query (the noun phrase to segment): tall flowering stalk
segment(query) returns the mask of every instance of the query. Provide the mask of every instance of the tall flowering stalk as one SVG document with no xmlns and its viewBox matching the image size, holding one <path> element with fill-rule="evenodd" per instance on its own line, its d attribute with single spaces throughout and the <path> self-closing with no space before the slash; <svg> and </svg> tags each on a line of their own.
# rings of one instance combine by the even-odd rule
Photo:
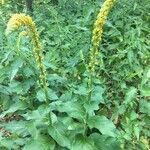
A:
<svg viewBox="0 0 150 150">
<path fill-rule="evenodd" d="M 92 38 L 91 43 L 92 41 L 92 46 L 90 50 L 90 60 L 88 66 L 89 69 L 88 69 L 90 73 L 89 84 L 90 94 L 89 92 L 89 97 L 88 99 L 92 98 L 91 97 L 92 87 L 93 81 L 93 77 L 95 74 L 95 70 L 96 66 L 98 63 L 99 47 L 100 43 L 102 39 L 103 29 L 103 27 L 106 21 L 108 14 L 116 0 L 106 0 L 103 4 L 98 15 L 96 20 L 94 24 L 94 28 L 92 34 Z"/>
<path fill-rule="evenodd" d="M 92 94 L 93 86 L 93 79 L 95 75 L 95 70 L 97 63 L 98 65 L 99 46 L 102 39 L 103 27 L 106 21 L 106 19 L 110 10 L 111 9 L 113 5 L 116 0 L 106 0 L 102 6 L 96 20 L 94 24 L 94 28 L 92 34 L 92 38 L 91 43 L 92 41 L 92 46 L 90 50 L 90 60 L 88 66 L 88 70 L 90 74 L 89 76 L 89 80 L 88 85 L 89 87 L 88 102 L 90 102 Z M 85 128 L 84 126 L 85 130 L 84 135 L 88 134 L 87 133 L 87 128 L 88 130 L 87 124 L 87 122 L 86 124 L 89 115 L 87 112 L 85 119 Z"/>
<path fill-rule="evenodd" d="M 41 87 L 43 88 L 45 93 L 47 103 L 48 101 L 48 94 L 46 78 L 46 72 L 45 67 L 43 63 L 43 58 L 41 45 L 39 40 L 39 36 L 37 31 L 36 26 L 34 22 L 30 16 L 23 14 L 14 14 L 10 19 L 7 25 L 6 34 L 8 34 L 14 31 L 23 26 L 27 28 L 27 31 L 25 31 L 21 32 L 20 36 L 23 35 L 27 35 L 31 38 L 33 46 L 33 53 L 35 57 L 39 71 L 40 71 L 40 77 L 39 75 L 40 83 Z"/>
</svg>

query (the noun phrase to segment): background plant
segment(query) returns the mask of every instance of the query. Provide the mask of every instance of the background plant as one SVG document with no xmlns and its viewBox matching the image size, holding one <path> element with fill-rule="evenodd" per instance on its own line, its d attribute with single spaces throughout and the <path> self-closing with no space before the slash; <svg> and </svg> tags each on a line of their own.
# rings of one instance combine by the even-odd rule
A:
<svg viewBox="0 0 150 150">
<path fill-rule="evenodd" d="M 33 17 L 37 25 L 40 35 L 40 39 L 44 48 L 45 61 L 44 61 L 48 74 L 49 94 L 50 98 L 53 102 L 48 106 L 44 104 L 44 92 L 37 86 L 37 82 L 39 74 L 33 57 L 29 38 L 22 38 L 20 45 L 20 56 L 16 55 L 16 38 L 13 33 L 6 39 L 4 34 L 7 22 L 12 13 L 20 12 L 24 11 L 23 8 L 19 7 L 20 3 L 15 1 L 5 3 L 0 10 L 0 34 L 0 48 L 1 52 L 0 57 L 1 62 L 0 67 L 0 102 L 1 106 L 0 139 L 0 143 L 1 149 L 42 149 L 43 147 L 49 149 L 80 149 L 81 147 L 88 149 L 145 149 L 149 148 L 149 86 L 149 36 L 148 11 L 149 9 L 148 0 L 142 1 L 132 1 L 121 0 L 116 3 L 108 18 L 107 22 L 104 28 L 104 36 L 100 47 L 101 53 L 100 61 L 104 60 L 97 69 L 97 73 L 94 79 L 94 89 L 92 97 L 93 101 L 89 106 L 85 101 L 88 93 L 88 89 L 87 85 L 88 79 L 85 66 L 80 56 L 80 51 L 83 51 L 84 59 L 88 61 L 88 52 L 90 48 L 91 32 L 93 28 L 93 24 L 103 1 L 98 1 L 85 0 L 87 1 L 60 0 L 57 5 L 45 0 L 45 1 L 34 2 L 34 10 Z M 88 127 L 87 136 L 83 136 L 84 129 L 85 107 L 91 114 L 97 114 L 88 121 Z M 52 119 L 53 125 L 49 125 L 48 121 L 50 109 L 52 110 Z M 100 103 L 99 108 L 94 102 Z"/>
</svg>

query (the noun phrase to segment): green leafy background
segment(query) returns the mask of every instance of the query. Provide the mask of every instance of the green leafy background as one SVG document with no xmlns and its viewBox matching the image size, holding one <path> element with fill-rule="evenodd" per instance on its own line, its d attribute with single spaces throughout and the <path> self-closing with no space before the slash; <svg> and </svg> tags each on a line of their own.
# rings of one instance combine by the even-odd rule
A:
<svg viewBox="0 0 150 150">
<path fill-rule="evenodd" d="M 86 100 L 88 93 L 86 68 L 81 57 L 81 51 L 86 62 L 88 62 L 91 43 L 91 35 L 94 21 L 103 2 L 102 0 L 59 0 L 57 5 L 48 0 L 39 0 L 34 2 L 34 9 L 33 18 L 37 26 L 45 57 L 44 63 L 48 74 L 47 80 L 49 85 L 48 88 L 49 98 L 53 101 L 48 105 L 44 104 L 45 95 L 43 91 L 38 85 L 38 72 L 32 52 L 29 38 L 25 37 L 21 40 L 19 54 L 16 46 L 17 33 L 14 33 L 8 37 L 5 36 L 5 32 L 6 26 L 11 14 L 25 12 L 24 7 L 24 2 L 11 0 L 13 1 L 6 1 L 4 5 L 0 5 L 0 149 L 5 150 L 69 150 L 119 150 L 123 149 L 132 150 L 144 150 L 149 149 L 149 138 L 150 134 L 149 130 L 150 122 L 150 104 L 149 100 L 150 92 L 150 45 L 149 47 L 150 30 L 149 25 L 150 19 L 149 14 L 150 6 L 147 0 L 118 0 L 109 15 L 106 23 L 104 27 L 103 39 L 99 49 L 100 56 L 99 60 L 100 64 L 97 70 L 94 80 L 94 87 L 90 104 Z M 49 114 L 52 119 L 52 124 L 49 123 Z M 86 113 L 90 114 L 87 119 Z"/>
</svg>

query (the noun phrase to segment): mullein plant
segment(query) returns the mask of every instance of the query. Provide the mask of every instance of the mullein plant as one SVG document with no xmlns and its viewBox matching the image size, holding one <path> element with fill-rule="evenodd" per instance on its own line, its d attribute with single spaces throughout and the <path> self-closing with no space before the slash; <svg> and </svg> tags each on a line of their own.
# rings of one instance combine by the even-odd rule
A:
<svg viewBox="0 0 150 150">
<path fill-rule="evenodd" d="M 40 84 L 45 93 L 46 101 L 48 103 L 49 103 L 48 94 L 48 90 L 46 76 L 47 73 L 46 72 L 45 65 L 44 67 L 43 60 L 44 59 L 43 57 L 41 45 L 39 40 L 39 36 L 37 31 L 36 26 L 34 22 L 31 17 L 25 14 L 14 14 L 10 19 L 8 22 L 6 31 L 6 35 L 7 35 L 12 32 L 20 28 L 21 27 L 26 27 L 27 30 L 26 31 L 22 31 L 19 35 L 17 42 L 18 47 L 19 47 L 20 39 L 23 35 L 24 36 L 28 35 L 31 39 L 33 46 L 33 53 L 40 73 L 39 77 L 40 83 Z"/>
<path fill-rule="evenodd" d="M 87 101 L 90 105 L 91 97 L 92 97 L 93 85 L 94 81 L 93 80 L 96 75 L 96 67 L 99 63 L 99 62 L 98 58 L 100 53 L 99 50 L 100 43 L 102 39 L 103 29 L 103 27 L 106 21 L 108 14 L 110 11 L 116 0 L 105 0 L 105 1 L 102 6 L 96 20 L 94 24 L 94 28 L 92 33 L 91 46 L 89 59 L 89 63 L 85 65 L 87 71 L 89 75 L 88 85 L 89 91 L 88 98 L 87 96 Z M 88 128 L 87 123 L 88 118 L 90 114 L 86 113 L 85 121 L 84 134 L 85 135 L 87 135 Z M 85 63 L 83 55 L 81 51 L 81 58 L 83 62 L 84 63 Z"/>
<path fill-rule="evenodd" d="M 96 20 L 94 24 L 94 28 L 92 34 L 92 39 L 91 41 L 92 45 L 90 51 L 90 58 L 88 66 L 88 70 L 90 74 L 89 81 L 89 88 L 90 90 L 89 95 L 89 99 L 90 101 L 92 91 L 93 79 L 93 78 L 95 75 L 95 70 L 97 65 L 99 64 L 98 57 L 100 53 L 99 50 L 100 43 L 102 39 L 103 29 L 103 27 L 106 21 L 108 15 L 110 11 L 116 0 L 106 0 L 103 4 L 100 10 Z"/>
</svg>

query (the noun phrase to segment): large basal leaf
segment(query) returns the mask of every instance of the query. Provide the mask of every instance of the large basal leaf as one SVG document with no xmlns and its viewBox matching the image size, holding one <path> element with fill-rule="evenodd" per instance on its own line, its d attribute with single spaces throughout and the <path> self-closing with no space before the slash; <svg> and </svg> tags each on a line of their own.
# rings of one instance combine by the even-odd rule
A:
<svg viewBox="0 0 150 150">
<path fill-rule="evenodd" d="M 83 123 L 74 121 L 74 119 L 70 117 L 66 116 L 68 117 L 63 117 L 62 121 L 64 125 L 65 123 L 67 130 L 71 132 L 71 135 L 74 139 L 74 135 L 78 134 L 82 134 L 83 133 L 85 129 L 84 130 L 85 124 Z"/>
<path fill-rule="evenodd" d="M 2 138 L 0 141 L 0 149 L 3 150 L 8 150 L 6 149 L 10 150 L 13 149 L 17 149 L 20 147 L 10 138 Z"/>
<path fill-rule="evenodd" d="M 50 110 L 51 109 L 47 106 L 43 104 L 44 105 L 40 105 L 37 110 L 29 111 L 25 114 L 21 115 L 27 120 L 31 120 L 35 121 L 35 123 L 41 122 L 41 124 L 46 123 L 48 123 L 49 116 Z"/>
<path fill-rule="evenodd" d="M 49 134 L 60 146 L 65 147 L 70 147 L 70 141 L 68 136 L 67 138 L 67 130 L 65 125 L 61 122 L 55 122 L 54 124 L 50 125 L 49 124 L 48 131 Z"/>
<path fill-rule="evenodd" d="M 27 143 L 25 145 L 23 149 L 24 150 L 54 150 L 55 146 L 55 143 L 53 139 L 48 136 L 44 135 L 40 135 L 40 133 L 36 138 L 31 140 Z"/>
<path fill-rule="evenodd" d="M 94 146 L 93 150 L 121 150 L 120 145 L 120 144 L 117 140 L 116 138 L 110 137 L 103 135 L 101 135 L 97 133 L 92 133 L 90 136 L 90 137 L 94 142 L 95 146 Z"/>
<path fill-rule="evenodd" d="M 115 126 L 112 121 L 108 119 L 104 116 L 92 116 L 88 118 L 88 122 L 87 122 L 89 127 L 91 128 L 95 128 L 99 130 L 103 135 L 106 135 L 114 137 L 116 136 L 115 131 L 116 130 Z"/>
<path fill-rule="evenodd" d="M 39 101 L 42 102 L 46 101 L 46 97 L 45 92 L 43 89 L 39 89 L 41 90 L 38 90 L 36 96 Z M 51 100 L 57 100 L 58 98 L 55 92 L 52 90 L 48 88 L 48 98 Z"/>
<path fill-rule="evenodd" d="M 22 115 L 27 121 L 26 127 L 29 132 L 32 136 L 36 136 L 37 132 L 38 131 L 43 132 L 47 132 L 48 126 L 50 123 L 50 109 L 45 105 L 41 105 L 37 110 L 29 111 L 28 112 L 28 113 Z M 52 116 L 51 114 L 52 118 L 52 122 L 53 122 L 58 119 L 55 117 L 54 119 L 54 115 Z"/>
<path fill-rule="evenodd" d="M 94 142 L 92 141 L 93 140 L 87 137 L 85 137 L 81 135 L 77 135 L 71 145 L 71 148 L 69 149 L 74 150 L 94 150 Z"/>
<path fill-rule="evenodd" d="M 0 126 L 1 127 L 2 127 L 7 131 L 8 131 L 13 134 L 16 134 L 20 136 L 27 136 L 28 133 L 26 127 L 26 122 L 24 121 L 14 121 L 16 120 L 6 123 L 5 123 L 1 125 Z"/>
<path fill-rule="evenodd" d="M 55 105 L 51 107 L 55 107 L 52 109 L 54 109 L 60 112 L 65 112 L 71 117 L 76 118 L 80 120 L 80 119 L 83 120 L 85 115 L 85 110 L 83 106 L 80 102 L 81 101 L 75 101 L 71 100 L 73 101 L 61 102 L 57 102 L 51 105 Z"/>
<path fill-rule="evenodd" d="M 12 113 L 13 113 L 19 110 L 26 110 L 24 109 L 28 108 L 28 106 L 26 102 L 18 100 L 19 101 L 17 101 L 13 104 L 11 105 L 9 109 L 3 112 L 0 116 L 0 118 L 2 118 L 6 115 Z"/>
</svg>

